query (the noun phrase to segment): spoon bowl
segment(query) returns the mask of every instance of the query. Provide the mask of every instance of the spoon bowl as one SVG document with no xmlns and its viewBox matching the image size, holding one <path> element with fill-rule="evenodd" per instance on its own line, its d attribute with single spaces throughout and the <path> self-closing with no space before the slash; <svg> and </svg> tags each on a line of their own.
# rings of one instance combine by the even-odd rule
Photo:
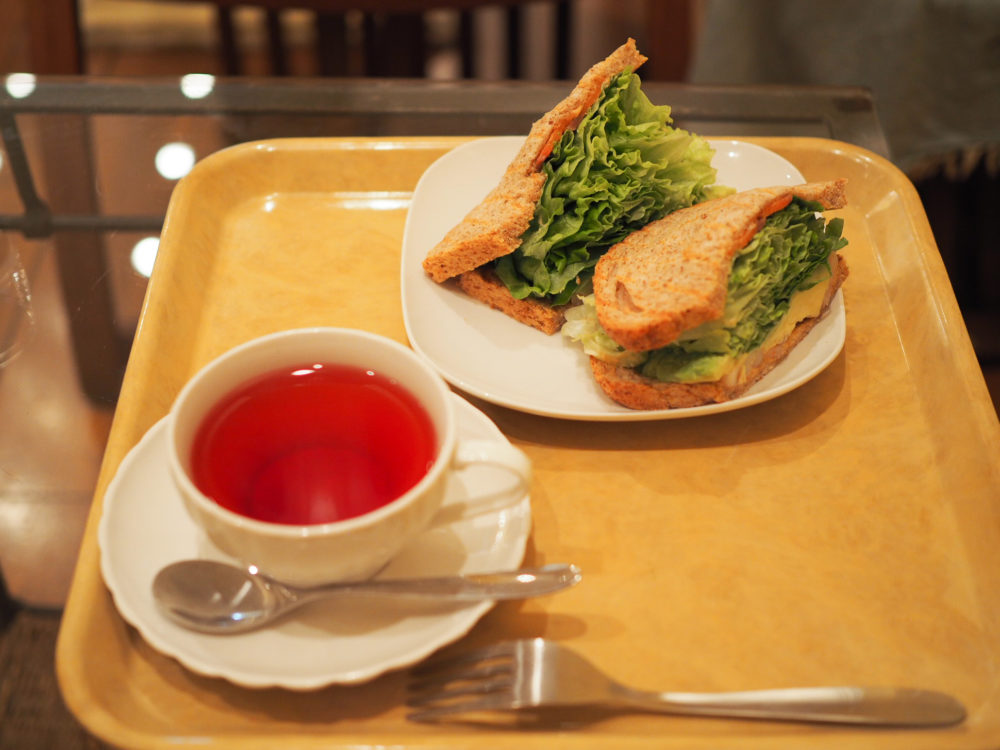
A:
<svg viewBox="0 0 1000 750">
<path fill-rule="evenodd" d="M 189 629 L 212 634 L 241 633 L 264 626 L 309 602 L 335 596 L 393 595 L 436 599 L 440 601 L 468 602 L 526 598 L 553 593 L 578 583 L 582 575 L 575 565 L 557 564 L 534 568 L 430 578 L 384 579 L 333 583 L 309 588 L 297 587 L 278 581 L 260 572 L 253 566 L 242 568 L 228 563 L 211 560 L 183 560 L 169 565 L 159 571 L 152 584 L 153 597 L 160 611 L 173 622 Z"/>
</svg>

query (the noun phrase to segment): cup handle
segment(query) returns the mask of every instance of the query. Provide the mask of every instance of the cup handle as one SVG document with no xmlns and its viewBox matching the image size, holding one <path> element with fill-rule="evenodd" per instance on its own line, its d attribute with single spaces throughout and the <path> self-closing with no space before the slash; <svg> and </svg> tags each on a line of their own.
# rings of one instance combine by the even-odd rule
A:
<svg viewBox="0 0 1000 750">
<path fill-rule="evenodd" d="M 507 443 L 487 440 L 468 439 L 458 441 L 452 462 L 452 468 L 457 471 L 485 465 L 500 468 L 510 474 L 512 481 L 482 494 L 465 498 L 456 502 L 450 502 L 439 510 L 433 521 L 433 525 L 443 525 L 491 512 L 499 511 L 520 501 L 530 486 L 532 471 L 530 460 L 523 451 Z"/>
</svg>

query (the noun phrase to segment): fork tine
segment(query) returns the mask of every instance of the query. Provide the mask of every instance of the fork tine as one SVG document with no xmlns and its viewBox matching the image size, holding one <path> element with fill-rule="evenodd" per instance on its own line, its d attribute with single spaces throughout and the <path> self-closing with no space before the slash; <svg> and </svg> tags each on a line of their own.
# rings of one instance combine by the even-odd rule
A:
<svg viewBox="0 0 1000 750">
<path fill-rule="evenodd" d="M 514 663 L 512 645 L 508 641 L 461 654 L 433 659 L 411 669 L 411 680 L 408 686 L 409 696 L 407 706 L 425 709 L 419 713 L 426 716 L 435 716 L 509 706 L 512 692 Z"/>
<path fill-rule="evenodd" d="M 460 665 L 441 670 L 414 675 L 409 685 L 409 691 L 417 692 L 435 689 L 441 689 L 453 683 L 486 682 L 498 676 L 505 676 L 509 678 L 513 671 L 512 661 L 488 663 L 479 667 L 467 667 Z"/>
<path fill-rule="evenodd" d="M 488 695 L 504 692 L 509 695 L 513 684 L 508 675 L 498 679 L 473 682 L 463 681 L 456 682 L 452 687 L 435 688 L 413 693 L 407 700 L 407 704 L 414 707 L 425 706 L 437 703 L 446 703 L 460 697 L 475 695 Z"/>
<path fill-rule="evenodd" d="M 439 719 L 457 714 L 481 711 L 492 711 L 508 709 L 512 707 L 510 696 L 500 695 L 493 695 L 478 700 L 460 701 L 438 706 L 422 707 L 418 710 L 408 713 L 406 719 L 416 722 L 431 722 Z"/>
<path fill-rule="evenodd" d="M 450 670 L 454 668 L 473 663 L 511 657 L 514 653 L 513 642 L 503 642 L 458 654 L 433 658 L 415 666 L 409 671 L 412 676 L 422 676 Z"/>
</svg>

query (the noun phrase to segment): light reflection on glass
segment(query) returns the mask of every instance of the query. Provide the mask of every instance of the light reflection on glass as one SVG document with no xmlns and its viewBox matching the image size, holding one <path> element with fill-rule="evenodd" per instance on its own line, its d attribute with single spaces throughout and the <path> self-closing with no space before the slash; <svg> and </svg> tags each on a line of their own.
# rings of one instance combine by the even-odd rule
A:
<svg viewBox="0 0 1000 750">
<path fill-rule="evenodd" d="M 213 91 L 215 83 L 215 76 L 208 74 L 193 73 L 182 76 L 180 80 L 180 89 L 183 95 L 191 99 L 200 99 L 206 97 Z"/>
<path fill-rule="evenodd" d="M 151 236 L 141 239 L 133 248 L 130 255 L 130 261 L 133 268 L 139 275 L 149 278 L 152 272 L 156 256 L 158 251 L 159 239 L 158 237 Z"/>
<path fill-rule="evenodd" d="M 34 91 L 36 87 L 36 75 L 29 73 L 11 73 L 5 77 L 5 87 L 9 95 L 14 98 L 19 99 L 25 98 L 31 95 Z"/>
<path fill-rule="evenodd" d="M 190 144 L 176 142 L 166 144 L 160 148 L 155 157 L 155 164 L 157 172 L 167 179 L 179 179 L 187 174 L 194 165 L 196 159 L 194 151 Z"/>
</svg>

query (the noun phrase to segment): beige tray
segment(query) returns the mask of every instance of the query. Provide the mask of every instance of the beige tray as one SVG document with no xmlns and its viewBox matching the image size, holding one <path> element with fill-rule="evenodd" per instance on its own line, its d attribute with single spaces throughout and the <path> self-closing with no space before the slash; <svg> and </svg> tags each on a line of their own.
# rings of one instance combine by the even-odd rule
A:
<svg viewBox="0 0 1000 750">
<path fill-rule="evenodd" d="M 476 402 L 534 462 L 533 531 L 527 562 L 574 561 L 584 570 L 584 583 L 556 597 L 497 606 L 454 649 L 515 637 L 543 636 L 573 645 L 623 681 L 659 689 L 704 690 L 842 683 L 903 684 L 949 691 L 966 703 L 970 719 L 959 727 L 937 731 L 869 731 L 773 723 L 627 715 L 528 730 L 414 725 L 404 720 L 405 673 L 391 673 L 364 685 L 333 687 L 311 693 L 241 689 L 221 680 L 198 677 L 148 646 L 118 615 L 99 574 L 96 532 L 104 489 L 125 454 L 167 409 L 182 384 L 206 360 L 253 336 L 288 327 L 322 324 L 364 328 L 405 341 L 399 294 L 399 253 L 408 197 L 424 168 L 463 139 L 291 140 L 236 147 L 207 158 L 176 189 L 113 426 L 57 649 L 57 672 L 67 705 L 91 733 L 127 747 L 308 748 L 412 747 L 727 748 L 968 748 L 1000 745 L 1000 428 L 916 192 L 887 161 L 844 143 L 813 139 L 757 139 L 790 160 L 811 180 L 847 176 L 851 205 L 844 211 L 851 275 L 845 286 L 848 329 L 845 351 L 827 371 L 795 392 L 750 409 L 678 421 L 584 425 L 523 414 Z"/>
</svg>

